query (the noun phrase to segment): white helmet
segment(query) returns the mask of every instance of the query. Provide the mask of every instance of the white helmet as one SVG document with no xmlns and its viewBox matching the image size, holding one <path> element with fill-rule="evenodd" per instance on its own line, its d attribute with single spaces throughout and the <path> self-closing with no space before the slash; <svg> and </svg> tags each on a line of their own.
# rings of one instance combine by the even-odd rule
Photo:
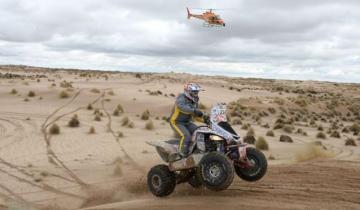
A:
<svg viewBox="0 0 360 210">
<path fill-rule="evenodd" d="M 199 99 L 198 95 L 199 91 L 201 91 L 202 90 L 200 86 L 198 84 L 194 83 L 189 83 L 184 85 L 184 92 L 185 96 L 191 100 L 196 103 L 198 103 Z"/>
</svg>

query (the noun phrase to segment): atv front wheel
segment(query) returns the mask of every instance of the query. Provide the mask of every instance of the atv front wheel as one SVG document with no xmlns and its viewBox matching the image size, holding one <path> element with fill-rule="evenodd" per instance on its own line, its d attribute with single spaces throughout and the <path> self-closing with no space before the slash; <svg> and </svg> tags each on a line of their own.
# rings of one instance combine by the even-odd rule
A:
<svg viewBox="0 0 360 210">
<path fill-rule="evenodd" d="M 254 148 L 250 147 L 246 149 L 247 160 L 248 159 L 250 165 L 248 165 L 241 163 L 235 163 L 234 165 L 236 174 L 243 180 L 251 182 L 256 181 L 262 178 L 265 174 L 267 170 L 267 161 L 263 153 L 260 151 Z"/>
<path fill-rule="evenodd" d="M 162 197 L 169 195 L 174 191 L 176 184 L 176 180 L 175 173 L 169 170 L 168 166 L 164 165 L 159 165 L 152 167 L 148 174 L 147 178 L 147 182 L 148 188 L 155 196 Z"/>
<path fill-rule="evenodd" d="M 234 176 L 234 168 L 232 162 L 224 155 L 220 153 L 216 152 L 211 152 L 203 156 L 199 164 L 198 176 L 205 187 L 211 190 L 215 191 L 219 191 L 227 189 L 231 184 L 233 180 Z"/>
</svg>

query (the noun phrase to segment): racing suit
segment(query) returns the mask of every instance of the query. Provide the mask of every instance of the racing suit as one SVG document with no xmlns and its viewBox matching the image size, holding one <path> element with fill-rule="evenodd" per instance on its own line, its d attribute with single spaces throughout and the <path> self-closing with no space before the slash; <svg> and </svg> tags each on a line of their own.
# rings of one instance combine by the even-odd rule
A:
<svg viewBox="0 0 360 210">
<path fill-rule="evenodd" d="M 203 122 L 202 112 L 198 110 L 198 104 L 185 96 L 185 94 L 180 94 L 177 98 L 174 106 L 172 112 L 170 119 L 170 124 L 173 130 L 180 136 L 179 149 L 179 153 L 184 156 L 187 156 L 189 152 L 189 147 L 191 143 L 191 136 L 198 126 L 192 123 L 194 119 L 199 122 Z"/>
</svg>

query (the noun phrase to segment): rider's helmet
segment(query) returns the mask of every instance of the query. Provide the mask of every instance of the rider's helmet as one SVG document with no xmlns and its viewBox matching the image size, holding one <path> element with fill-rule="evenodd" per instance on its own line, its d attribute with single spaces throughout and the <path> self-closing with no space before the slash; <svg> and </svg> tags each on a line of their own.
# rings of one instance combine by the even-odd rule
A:
<svg viewBox="0 0 360 210">
<path fill-rule="evenodd" d="M 198 84 L 194 83 L 188 83 L 184 85 L 184 93 L 186 97 L 193 101 L 193 102 L 198 103 L 199 99 L 198 93 L 202 90 L 200 86 Z"/>
</svg>

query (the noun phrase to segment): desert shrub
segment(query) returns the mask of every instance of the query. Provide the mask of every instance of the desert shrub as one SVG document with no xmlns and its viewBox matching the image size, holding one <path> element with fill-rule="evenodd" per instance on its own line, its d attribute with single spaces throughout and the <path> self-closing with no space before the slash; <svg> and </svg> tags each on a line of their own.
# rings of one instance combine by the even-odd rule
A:
<svg viewBox="0 0 360 210">
<path fill-rule="evenodd" d="M 276 123 L 273 128 L 275 130 L 280 129 L 284 127 L 284 124 L 280 123 Z"/>
<path fill-rule="evenodd" d="M 246 136 L 255 136 L 255 132 L 253 128 L 250 127 L 247 132 Z"/>
<path fill-rule="evenodd" d="M 294 128 L 291 126 L 287 126 L 289 125 L 283 127 L 283 131 L 285 131 L 287 133 L 292 133 Z"/>
<path fill-rule="evenodd" d="M 248 124 L 243 124 L 241 128 L 241 129 L 246 130 L 248 130 L 249 127 Z"/>
<path fill-rule="evenodd" d="M 68 98 L 69 97 L 69 93 L 66 91 L 64 90 L 60 92 L 59 95 L 60 98 Z"/>
<path fill-rule="evenodd" d="M 145 128 L 148 130 L 153 130 L 154 129 L 154 125 L 152 121 L 153 120 L 149 120 L 145 125 Z"/>
<path fill-rule="evenodd" d="M 256 140 L 255 145 L 255 146 L 257 149 L 264 150 L 268 150 L 269 148 L 268 144 L 264 137 L 260 137 Z"/>
<path fill-rule="evenodd" d="M 346 127 L 345 126 L 342 130 L 343 133 L 349 133 L 349 129 Z"/>
<path fill-rule="evenodd" d="M 53 124 L 52 125 L 49 130 L 50 134 L 55 135 L 61 134 L 60 133 L 60 127 L 55 123 Z"/>
<path fill-rule="evenodd" d="M 257 141 L 256 140 L 254 136 L 245 136 L 243 139 L 244 142 L 249 144 L 253 144 Z"/>
<path fill-rule="evenodd" d="M 276 113 L 276 109 L 272 107 L 269 107 L 268 110 L 271 114 L 275 114 Z"/>
<path fill-rule="evenodd" d="M 274 130 L 269 130 L 268 132 L 267 130 L 266 136 L 274 137 L 275 135 L 273 131 Z"/>
<path fill-rule="evenodd" d="M 317 132 L 316 138 L 325 139 L 326 139 L 326 134 L 322 133 L 324 132 L 319 132 L 318 134 Z"/>
<path fill-rule="evenodd" d="M 18 93 L 19 92 L 15 89 L 12 89 L 10 93 L 14 95 Z"/>
<path fill-rule="evenodd" d="M 95 114 L 94 120 L 97 121 L 101 121 L 101 117 L 100 114 L 96 113 L 98 114 Z"/>
<path fill-rule="evenodd" d="M 117 105 L 117 109 L 118 109 L 120 113 L 124 113 L 124 111 L 123 107 L 119 104 Z"/>
<path fill-rule="evenodd" d="M 268 160 L 275 160 L 275 158 L 271 153 L 268 157 Z"/>
<path fill-rule="evenodd" d="M 270 126 L 267 122 L 266 124 L 262 125 L 262 127 L 266 128 L 270 128 Z"/>
<path fill-rule="evenodd" d="M 355 123 L 351 126 L 350 126 L 349 130 L 355 133 L 359 133 L 360 131 L 360 125 Z"/>
<path fill-rule="evenodd" d="M 116 95 L 115 94 L 113 90 L 109 90 L 111 91 L 108 91 L 108 94 L 112 96 Z"/>
<path fill-rule="evenodd" d="M 28 96 L 29 97 L 35 97 L 36 95 L 37 94 L 33 91 L 29 91 Z"/>
<path fill-rule="evenodd" d="M 141 118 L 143 120 L 148 120 L 150 118 L 150 114 L 149 110 L 146 110 L 142 113 Z"/>
<path fill-rule="evenodd" d="M 114 116 L 119 116 L 120 114 L 119 110 L 117 109 L 115 109 L 113 113 Z"/>
<path fill-rule="evenodd" d="M 72 88 L 73 86 L 72 87 L 72 82 L 67 82 L 65 79 L 64 81 L 60 83 L 60 87 L 65 88 Z"/>
<path fill-rule="evenodd" d="M 95 93 L 100 93 L 100 90 L 96 88 L 92 88 L 90 91 L 90 92 Z"/>
<path fill-rule="evenodd" d="M 300 106 L 302 107 L 306 107 L 307 105 L 307 103 L 305 99 L 300 98 L 296 100 L 295 103 Z"/>
<path fill-rule="evenodd" d="M 96 132 L 95 128 L 92 126 L 91 126 L 89 130 L 89 134 L 95 134 Z"/>
<path fill-rule="evenodd" d="M 293 141 L 291 137 L 286 135 L 281 135 L 279 141 L 281 142 L 285 142 L 292 143 Z"/>
<path fill-rule="evenodd" d="M 135 126 L 136 125 L 132 122 L 129 122 L 127 126 L 129 128 L 134 128 Z"/>
<path fill-rule="evenodd" d="M 239 117 L 233 117 L 232 122 L 233 125 L 241 125 L 242 123 L 241 118 Z"/>
<path fill-rule="evenodd" d="M 355 140 L 351 138 L 349 138 L 345 140 L 345 145 L 348 146 L 357 146 Z"/>
<path fill-rule="evenodd" d="M 25 102 L 29 102 L 30 100 L 27 98 L 24 99 Z"/>
<path fill-rule="evenodd" d="M 88 104 L 87 108 L 88 110 L 92 110 L 93 109 L 92 104 Z"/>
<path fill-rule="evenodd" d="M 127 126 L 129 124 L 130 120 L 127 116 L 123 118 L 121 122 L 122 127 L 123 126 Z"/>
<path fill-rule="evenodd" d="M 139 73 L 137 73 L 136 72 L 135 77 L 141 79 L 142 77 L 143 76 Z"/>
<path fill-rule="evenodd" d="M 115 167 L 113 174 L 115 176 L 122 176 L 123 175 L 123 171 L 120 164 L 116 164 Z"/>
<path fill-rule="evenodd" d="M 335 130 L 336 131 L 331 132 L 330 137 L 337 138 L 341 138 L 341 136 L 339 132 Z"/>
<path fill-rule="evenodd" d="M 68 124 L 69 127 L 79 127 L 80 126 L 80 122 L 77 115 L 75 114 L 71 119 Z"/>
<path fill-rule="evenodd" d="M 119 138 L 125 137 L 124 136 L 123 132 L 120 132 L 119 130 L 118 135 Z"/>
<path fill-rule="evenodd" d="M 324 131 L 323 127 L 322 126 L 321 124 L 319 127 L 318 125 L 318 131 Z"/>
</svg>

